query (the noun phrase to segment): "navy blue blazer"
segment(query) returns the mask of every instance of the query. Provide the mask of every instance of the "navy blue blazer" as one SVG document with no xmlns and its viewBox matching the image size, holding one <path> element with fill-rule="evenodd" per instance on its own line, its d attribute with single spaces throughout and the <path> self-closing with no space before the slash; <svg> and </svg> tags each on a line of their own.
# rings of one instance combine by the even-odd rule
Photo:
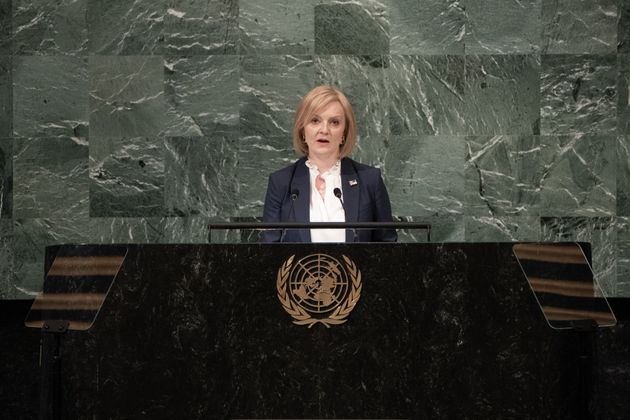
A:
<svg viewBox="0 0 630 420">
<path fill-rule="evenodd" d="M 347 222 L 392 222 L 390 200 L 379 169 L 366 165 L 361 164 L 349 158 L 342 158 L 341 163 L 341 173 L 342 195 L 347 216 Z M 306 223 L 310 221 L 309 209 L 310 205 L 310 177 L 309 170 L 305 163 L 307 158 L 301 158 L 297 162 L 270 175 L 266 194 L 263 217 L 263 222 L 302 222 Z M 371 230 L 358 229 L 356 241 L 361 242 L 393 242 L 397 240 L 397 235 L 395 229 Z M 287 229 L 282 242 L 311 242 L 310 230 Z M 281 237 L 281 230 L 262 232 L 262 242 L 279 242 Z M 346 232 L 346 242 L 354 242 L 354 233 L 349 228 Z M 291 210 L 291 198 L 292 192 L 299 192 Z"/>
</svg>

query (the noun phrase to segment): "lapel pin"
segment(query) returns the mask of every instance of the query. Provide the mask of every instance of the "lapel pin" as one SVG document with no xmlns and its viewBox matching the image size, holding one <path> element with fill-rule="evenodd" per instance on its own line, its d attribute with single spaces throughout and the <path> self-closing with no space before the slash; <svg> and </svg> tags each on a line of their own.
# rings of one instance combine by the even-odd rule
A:
<svg viewBox="0 0 630 420">
<path fill-rule="evenodd" d="M 354 186 L 358 185 L 358 181 L 355 179 L 351 179 L 353 180 L 349 180 L 349 184 L 350 186 Z"/>
</svg>

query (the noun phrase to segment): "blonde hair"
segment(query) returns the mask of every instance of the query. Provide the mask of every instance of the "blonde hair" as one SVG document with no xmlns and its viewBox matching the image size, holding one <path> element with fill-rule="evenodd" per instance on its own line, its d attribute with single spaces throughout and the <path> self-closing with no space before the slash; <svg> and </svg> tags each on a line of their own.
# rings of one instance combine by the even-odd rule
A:
<svg viewBox="0 0 630 420">
<path fill-rule="evenodd" d="M 293 147 L 296 153 L 300 156 L 308 156 L 308 147 L 304 140 L 304 128 L 307 122 L 320 110 L 333 102 L 339 102 L 344 111 L 345 121 L 344 139 L 343 143 L 340 147 L 340 158 L 349 156 L 353 149 L 356 143 L 356 123 L 355 116 L 350 103 L 345 95 L 339 90 L 327 85 L 321 85 L 313 89 L 306 94 L 301 101 L 296 111 L 293 129 Z"/>
</svg>

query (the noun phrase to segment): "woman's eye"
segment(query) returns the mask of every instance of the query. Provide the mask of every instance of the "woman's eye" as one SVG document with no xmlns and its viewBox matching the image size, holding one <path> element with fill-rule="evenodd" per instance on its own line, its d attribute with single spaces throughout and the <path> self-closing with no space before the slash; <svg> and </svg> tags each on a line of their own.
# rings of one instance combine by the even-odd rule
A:
<svg viewBox="0 0 630 420">
<path fill-rule="evenodd" d="M 312 118 L 311 121 L 311 123 L 318 123 L 319 121 L 319 119 L 317 118 Z"/>
<path fill-rule="evenodd" d="M 339 125 L 339 121 L 337 120 L 333 120 L 332 119 L 331 124 L 336 126 Z"/>
</svg>

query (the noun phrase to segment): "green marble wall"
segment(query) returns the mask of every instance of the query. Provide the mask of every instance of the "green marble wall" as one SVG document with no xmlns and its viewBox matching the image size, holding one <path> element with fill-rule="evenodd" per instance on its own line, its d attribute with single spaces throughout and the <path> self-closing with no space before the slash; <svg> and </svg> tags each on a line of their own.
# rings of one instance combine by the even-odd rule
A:
<svg viewBox="0 0 630 420">
<path fill-rule="evenodd" d="M 630 2 L 619 0 L 339 0 L 139 0 L 135 1 L 59 0 L 0 0 L 0 298 L 22 298 L 37 292 L 41 286 L 44 246 L 59 243 L 148 243 L 205 242 L 208 220 L 251 220 L 261 214 L 267 174 L 294 160 L 289 134 L 295 106 L 304 93 L 319 83 L 341 86 L 353 102 L 359 122 L 360 139 L 354 157 L 382 168 L 397 218 L 432 222 L 435 241 L 585 240 L 594 243 L 594 267 L 610 296 L 630 296 Z M 423 234 L 403 232 L 403 240 L 422 240 Z"/>
</svg>

